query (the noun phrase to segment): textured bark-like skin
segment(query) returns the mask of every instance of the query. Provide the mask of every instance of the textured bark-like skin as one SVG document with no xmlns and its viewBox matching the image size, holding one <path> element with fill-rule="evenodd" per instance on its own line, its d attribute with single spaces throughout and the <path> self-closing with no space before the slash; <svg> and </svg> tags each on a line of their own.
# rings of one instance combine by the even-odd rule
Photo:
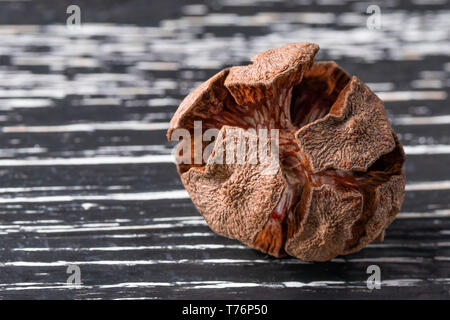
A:
<svg viewBox="0 0 450 320">
<path fill-rule="evenodd" d="M 381 241 L 384 239 L 384 233 L 386 229 L 394 220 L 397 213 L 399 212 L 404 199 L 405 191 L 405 176 L 403 174 L 391 176 L 389 180 L 384 183 L 377 186 L 374 191 L 374 203 L 375 211 L 365 224 L 364 228 L 365 228 L 363 235 L 358 239 L 357 244 L 349 248 L 347 246 L 342 252 L 342 254 L 350 254 L 358 251 L 374 240 L 380 237 Z"/>
<path fill-rule="evenodd" d="M 385 112 L 383 102 L 364 84 L 356 77 L 352 77 L 350 81 L 340 94 L 328 113 L 325 117 L 303 127 L 296 133 L 300 148 L 308 160 L 309 169 L 315 173 L 329 169 L 337 169 L 345 171 L 366 171 L 380 156 L 393 150 L 395 146 L 392 130 Z"/>
<path fill-rule="evenodd" d="M 235 66 L 230 69 L 230 72 L 224 83 L 233 96 L 237 103 L 241 105 L 250 104 L 256 104 L 269 99 L 278 95 L 281 88 L 289 88 L 301 82 L 303 75 L 312 65 L 314 56 L 319 49 L 318 45 L 310 43 L 296 43 L 287 45 L 279 49 L 271 49 L 257 55 L 250 60 L 254 63 L 247 66 Z"/>
<path fill-rule="evenodd" d="M 192 125 L 188 122 L 192 122 L 195 119 L 196 115 L 204 115 L 209 116 L 212 114 L 217 114 L 221 112 L 223 108 L 224 101 L 230 94 L 226 89 L 223 84 L 229 72 L 229 69 L 224 69 L 200 85 L 183 100 L 172 118 L 170 122 L 167 134 L 169 140 L 174 129 L 181 128 L 188 128 Z"/>
<path fill-rule="evenodd" d="M 227 130 L 245 131 L 243 129 L 224 126 L 219 133 L 217 141 L 211 154 L 211 158 L 215 157 L 219 148 L 223 147 L 223 164 L 208 163 L 202 168 L 194 167 L 180 176 L 191 198 L 213 231 L 219 234 L 230 238 L 237 239 L 247 244 L 251 245 L 258 233 L 268 221 L 270 213 L 277 204 L 286 183 L 283 178 L 280 169 L 276 174 L 266 175 L 260 174 L 267 166 L 260 164 L 249 164 L 249 157 L 247 152 L 244 164 L 226 164 L 227 149 L 226 148 L 227 140 L 234 139 L 234 135 L 227 134 Z M 256 135 L 254 139 L 258 140 Z"/>
<path fill-rule="evenodd" d="M 344 188 L 330 185 L 323 185 L 319 187 L 308 186 L 303 190 L 302 199 L 297 213 L 301 215 L 302 220 L 297 232 L 291 238 L 287 240 L 286 247 L 287 253 L 307 261 L 326 261 L 335 257 L 337 252 L 343 252 L 345 248 L 346 242 L 352 235 L 351 230 L 353 225 L 358 219 L 362 211 L 363 203 L 362 195 L 358 192 Z"/>
<path fill-rule="evenodd" d="M 296 43 L 263 52 L 252 58 L 253 64 L 224 69 L 201 85 L 185 98 L 171 120 L 168 135 L 169 140 L 174 129 L 183 128 L 192 132 L 194 120 L 202 120 L 206 128 L 216 128 L 220 131 L 209 159 L 200 165 L 181 164 L 177 165 L 183 183 L 195 205 L 213 231 L 224 236 L 239 240 L 253 248 L 277 257 L 288 254 L 306 261 L 327 261 L 339 255 L 357 252 L 374 240 L 382 241 L 386 230 L 399 211 L 404 198 L 405 176 L 402 167 L 405 157 L 402 147 L 387 118 L 382 101 L 357 77 L 351 77 L 334 62 L 313 62 L 319 47 L 311 43 Z M 281 168 L 273 175 L 262 174 L 265 165 L 251 163 L 248 152 L 242 164 L 219 164 L 213 161 L 222 149 L 226 152 L 225 144 L 235 138 L 227 132 L 232 129 L 254 139 L 246 128 L 279 128 Z"/>
</svg>

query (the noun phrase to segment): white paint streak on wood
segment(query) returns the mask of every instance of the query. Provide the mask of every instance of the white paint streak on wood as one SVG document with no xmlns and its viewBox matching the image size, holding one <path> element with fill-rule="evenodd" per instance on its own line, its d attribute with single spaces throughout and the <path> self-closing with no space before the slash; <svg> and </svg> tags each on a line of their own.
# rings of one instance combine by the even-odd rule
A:
<svg viewBox="0 0 450 320">
<path fill-rule="evenodd" d="M 122 122 L 115 122 L 81 123 L 61 125 L 45 126 L 6 126 L 2 128 L 2 132 L 7 133 L 53 133 L 76 132 L 91 132 L 96 131 L 133 130 L 142 131 L 165 130 L 168 128 L 168 122 L 163 122 L 149 123 L 133 121 L 124 121 Z"/>
<path fill-rule="evenodd" d="M 384 101 L 403 101 L 424 100 L 445 100 L 447 97 L 447 93 L 444 91 L 440 91 L 437 90 L 433 91 L 401 91 L 379 92 L 375 93 Z"/>
<path fill-rule="evenodd" d="M 407 155 L 417 155 L 438 154 L 450 154 L 450 145 L 417 145 L 413 146 L 403 146 L 404 150 Z"/>
<path fill-rule="evenodd" d="M 66 195 L 48 196 L 26 197 L 4 198 L 0 198 L 0 203 L 40 203 L 61 202 L 84 201 L 109 201 L 107 200 L 116 201 L 149 201 L 167 199 L 186 199 L 189 197 L 187 191 L 183 190 L 174 190 L 172 191 L 146 192 L 134 193 L 113 193 L 101 195 Z"/>
<path fill-rule="evenodd" d="M 60 290 L 87 289 L 104 289 L 127 288 L 145 288 L 168 287 L 175 287 L 179 290 L 214 289 L 212 290 L 233 288 L 237 289 L 242 288 L 267 288 L 272 289 L 295 288 L 333 288 L 337 289 L 360 288 L 366 289 L 367 285 L 365 281 L 317 281 L 307 282 L 293 281 L 271 282 L 243 282 L 219 280 L 217 281 L 186 281 L 164 282 L 151 282 L 147 281 L 137 282 L 128 282 L 100 285 L 80 285 L 76 287 L 62 283 L 29 282 L 6 284 L 0 284 L 1 289 L 7 291 L 43 290 L 50 289 Z M 381 287 L 407 287 L 416 286 L 425 280 L 435 283 L 450 283 L 450 278 L 445 278 L 413 279 L 390 279 L 381 281 Z"/>
<path fill-rule="evenodd" d="M 60 158 L 38 159 L 30 158 L 32 159 L 0 159 L 0 167 L 23 166 L 69 166 L 92 165 L 128 164 L 141 164 L 164 163 L 175 163 L 175 158 L 171 155 L 146 155 L 144 156 L 105 156 L 91 157 L 69 158 Z"/>
<path fill-rule="evenodd" d="M 404 125 L 435 125 L 450 124 L 450 115 L 440 115 L 442 116 L 438 116 L 420 117 L 410 116 L 396 117 L 392 119 L 392 123 L 395 125 L 399 126 Z"/>
<path fill-rule="evenodd" d="M 211 264 L 228 265 L 244 265 L 267 264 L 311 264 L 308 262 L 304 262 L 298 259 L 282 260 L 260 259 L 230 259 L 225 258 L 221 259 L 209 259 L 197 260 L 193 259 L 165 260 L 109 260 L 83 261 L 51 261 L 47 262 L 43 261 L 42 262 L 34 261 L 11 261 L 0 263 L 0 267 L 9 267 L 13 266 L 18 267 L 59 267 L 71 265 L 77 265 L 81 266 L 86 265 L 126 265 L 130 266 L 141 265 L 172 264 L 188 264 L 201 265 L 205 264 L 207 265 Z"/>
<path fill-rule="evenodd" d="M 443 181 L 438 181 L 422 182 L 410 183 L 406 184 L 406 191 L 414 191 L 435 190 L 449 190 L 450 188 L 450 180 L 445 180 Z"/>
<path fill-rule="evenodd" d="M 441 210 L 436 210 L 432 212 L 402 212 L 397 215 L 397 218 L 402 219 L 408 219 L 427 218 L 431 218 L 436 219 L 450 217 L 450 209 L 439 209 Z"/>
<path fill-rule="evenodd" d="M 92 185 L 86 186 L 47 186 L 25 187 L 20 187 L 0 188 L 0 193 L 20 193 L 30 192 L 53 191 L 70 191 L 93 190 L 97 190 L 101 187 Z M 130 186 L 109 186 L 104 188 L 111 190 L 112 187 L 114 191 L 115 190 L 123 190 L 130 189 Z"/>
<path fill-rule="evenodd" d="M 62 252 L 95 251 L 103 251 L 107 252 L 122 251 L 131 251 L 154 250 L 207 250 L 230 249 L 240 249 L 249 250 L 249 247 L 242 245 L 234 245 L 212 244 L 197 244 L 195 245 L 166 245 L 144 246 L 132 246 L 90 247 L 85 248 L 67 247 L 57 247 L 49 248 L 51 247 L 29 248 L 31 247 L 23 248 L 12 248 L 11 251 L 24 252 Z"/>
</svg>

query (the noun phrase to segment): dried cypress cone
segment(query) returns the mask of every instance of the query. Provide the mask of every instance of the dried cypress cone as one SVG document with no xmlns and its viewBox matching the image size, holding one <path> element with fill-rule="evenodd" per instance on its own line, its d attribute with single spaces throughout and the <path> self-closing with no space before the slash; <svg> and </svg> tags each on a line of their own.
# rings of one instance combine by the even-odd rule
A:
<svg viewBox="0 0 450 320">
<path fill-rule="evenodd" d="M 382 101 L 363 83 L 356 76 L 350 77 L 334 62 L 322 62 L 314 63 L 313 59 L 319 48 L 315 43 L 294 43 L 263 52 L 252 58 L 252 64 L 224 69 L 201 85 L 185 98 L 171 120 L 168 135 L 169 140 L 175 129 L 183 128 L 194 133 L 194 121 L 202 121 L 202 131 L 215 127 L 220 130 L 209 159 L 177 165 L 182 181 L 192 200 L 213 231 L 224 236 L 235 239 L 271 255 L 278 257 L 288 254 L 307 261 L 326 261 L 340 255 L 356 252 L 375 239 L 382 240 L 386 229 L 394 219 L 404 199 L 405 177 L 402 167 L 406 156 L 387 118 Z M 209 160 L 219 151 L 229 152 L 224 146 L 236 137 L 228 133 L 232 129 L 259 143 L 260 137 L 252 135 L 251 129 L 274 128 L 279 130 L 279 146 L 280 168 L 274 175 L 261 174 L 265 166 L 250 161 L 250 150 L 246 150 L 244 163 L 219 164 Z M 197 151 L 192 146 L 191 161 Z M 199 151 L 204 152 L 204 141 Z"/>
</svg>

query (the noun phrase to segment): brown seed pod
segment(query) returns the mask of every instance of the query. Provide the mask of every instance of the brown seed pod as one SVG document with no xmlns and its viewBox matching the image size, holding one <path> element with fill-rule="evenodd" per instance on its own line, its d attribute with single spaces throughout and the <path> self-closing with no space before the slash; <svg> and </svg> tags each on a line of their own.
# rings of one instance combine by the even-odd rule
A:
<svg viewBox="0 0 450 320">
<path fill-rule="evenodd" d="M 200 140 L 200 147 L 191 141 L 177 156 L 185 162 L 177 164 L 182 181 L 192 200 L 209 225 L 216 233 L 238 240 L 252 247 L 277 257 L 288 254 L 307 261 L 327 261 L 339 255 L 356 252 L 372 241 L 383 239 L 385 230 L 394 219 L 404 199 L 405 177 L 402 167 L 405 159 L 404 152 L 387 118 L 382 101 L 363 83 L 356 77 L 350 77 L 334 62 L 313 62 L 314 57 L 320 47 L 311 43 L 294 43 L 258 54 L 249 66 L 238 66 L 223 70 L 201 85 L 185 98 L 171 120 L 168 135 L 169 140 L 176 129 L 183 129 L 194 137 L 196 132 L 194 121 L 201 121 L 200 133 L 205 134 L 208 129 L 219 129 L 213 143 Z M 260 148 L 265 145 L 269 151 L 276 150 L 279 157 L 279 168 L 267 175 L 267 163 L 262 163 L 252 148 L 255 144 Z M 259 129 L 277 129 L 278 141 L 270 134 L 266 140 L 257 133 Z M 243 150 L 237 142 L 238 138 L 245 142 Z M 275 150 L 271 144 L 275 139 L 278 143 Z"/>
</svg>

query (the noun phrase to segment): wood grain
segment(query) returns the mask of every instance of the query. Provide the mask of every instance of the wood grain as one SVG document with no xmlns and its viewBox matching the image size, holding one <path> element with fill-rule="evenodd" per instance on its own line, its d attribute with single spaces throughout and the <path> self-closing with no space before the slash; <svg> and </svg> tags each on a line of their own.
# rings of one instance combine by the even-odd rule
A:
<svg viewBox="0 0 450 320">
<path fill-rule="evenodd" d="M 281 3 L 254 0 L 243 5 L 235 1 L 162 4 L 168 2 L 124 1 L 111 5 L 103 1 L 103 16 L 90 2 L 82 3 L 81 8 L 87 18 L 80 33 L 69 31 L 64 25 L 65 13 L 43 1 L 41 6 L 32 5 L 27 15 L 19 15 L 16 10 L 27 10 L 22 4 L 0 3 L 0 299 L 165 299 L 194 298 L 198 299 L 407 298 L 450 298 L 450 99 L 450 17 L 447 0 L 428 6 L 416 1 L 381 5 L 383 24 L 382 30 L 368 30 L 366 26 L 365 3 L 325 1 L 302 4 L 292 1 Z M 275 259 L 211 232 L 183 190 L 171 156 L 172 144 L 166 143 L 165 130 L 181 99 L 198 84 L 226 66 L 247 63 L 249 57 L 265 49 L 296 41 L 311 41 L 322 45 L 318 60 L 336 60 L 346 71 L 359 77 L 381 96 L 408 156 L 405 166 L 407 178 L 406 199 L 397 220 L 388 228 L 384 242 L 371 244 L 361 252 L 322 263 L 308 263 L 289 258 Z M 380 265 L 382 282 L 380 290 L 367 290 L 367 266 Z M 67 267 L 70 263 L 80 266 L 82 286 L 67 286 Z"/>
</svg>

